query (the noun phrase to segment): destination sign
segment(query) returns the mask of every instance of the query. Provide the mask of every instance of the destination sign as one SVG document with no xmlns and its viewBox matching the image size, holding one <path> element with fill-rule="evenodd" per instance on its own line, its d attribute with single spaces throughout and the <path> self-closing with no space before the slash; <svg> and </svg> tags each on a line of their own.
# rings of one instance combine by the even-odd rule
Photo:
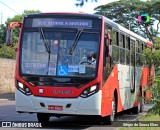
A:
<svg viewBox="0 0 160 130">
<path fill-rule="evenodd" d="M 59 18 L 34 18 L 32 22 L 32 27 L 53 27 L 68 28 L 92 28 L 92 20 L 79 19 L 75 19 Z"/>
</svg>

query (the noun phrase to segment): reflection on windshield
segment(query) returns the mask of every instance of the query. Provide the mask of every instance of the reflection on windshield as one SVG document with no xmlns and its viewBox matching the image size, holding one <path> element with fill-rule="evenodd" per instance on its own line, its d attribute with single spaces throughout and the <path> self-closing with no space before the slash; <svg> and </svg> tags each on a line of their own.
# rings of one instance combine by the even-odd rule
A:
<svg viewBox="0 0 160 130">
<path fill-rule="evenodd" d="M 50 56 L 48 53 L 44 45 L 44 40 L 41 36 L 39 32 L 35 32 L 31 31 L 33 32 L 25 32 L 23 36 L 22 46 L 21 67 L 21 71 L 23 74 L 36 75 L 40 75 L 61 76 L 65 76 L 82 77 L 95 76 L 96 72 L 97 64 L 97 59 L 99 44 L 99 34 L 97 33 L 82 32 L 78 39 L 79 39 L 76 44 L 72 53 L 72 55 L 70 55 L 70 51 L 73 46 L 73 45 L 77 32 L 57 32 L 44 31 L 45 39 L 50 48 Z"/>
</svg>

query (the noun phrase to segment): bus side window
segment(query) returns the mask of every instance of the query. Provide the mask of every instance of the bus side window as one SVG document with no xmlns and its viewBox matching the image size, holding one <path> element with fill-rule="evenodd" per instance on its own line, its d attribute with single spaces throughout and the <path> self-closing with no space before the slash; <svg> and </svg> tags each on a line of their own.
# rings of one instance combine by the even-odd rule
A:
<svg viewBox="0 0 160 130">
<path fill-rule="evenodd" d="M 111 62 L 111 58 L 109 54 L 109 43 L 111 45 L 112 40 L 111 39 L 113 38 L 111 38 L 113 34 L 112 33 L 112 27 L 110 25 L 106 24 L 105 27 L 105 33 L 104 44 L 104 48 L 103 52 L 104 50 L 103 55 L 103 80 L 102 84 L 104 85 L 106 81 L 112 70 Z"/>
<path fill-rule="evenodd" d="M 140 51 L 140 43 L 137 39 L 136 41 L 136 52 L 139 53 Z"/>
<path fill-rule="evenodd" d="M 130 65 L 130 39 L 127 35 L 126 37 L 126 64 L 129 65 Z"/>
<path fill-rule="evenodd" d="M 142 47 L 142 53 L 144 49 L 144 45 L 141 41 Z"/>
<path fill-rule="evenodd" d="M 119 46 L 118 38 L 119 40 L 119 35 L 118 34 L 120 33 L 116 32 L 118 31 L 112 30 L 112 58 L 113 62 L 119 63 L 119 47 L 118 44 Z"/>
<path fill-rule="evenodd" d="M 143 45 L 141 41 L 140 41 L 139 45 L 140 51 L 141 54 L 143 50 Z"/>
<path fill-rule="evenodd" d="M 119 39 L 118 32 L 113 29 L 112 32 L 112 44 L 118 46 L 119 45 L 118 40 Z"/>
<path fill-rule="evenodd" d="M 119 36 L 120 41 L 119 41 L 120 55 L 120 63 L 125 64 L 125 39 L 123 38 L 125 38 L 123 34 L 120 33 L 120 38 Z"/>
<path fill-rule="evenodd" d="M 131 66 L 134 66 L 135 64 L 135 41 L 133 40 L 132 39 L 130 44 L 131 50 Z"/>
<path fill-rule="evenodd" d="M 104 59 L 103 64 L 105 67 L 107 63 L 108 51 L 108 40 L 106 36 L 104 40 L 105 41 L 104 44 Z"/>
<path fill-rule="evenodd" d="M 108 43 L 109 44 L 108 40 L 110 40 L 106 37 L 104 39 L 104 44 L 103 57 L 103 85 L 104 85 L 110 73 L 109 68 L 109 64 L 110 64 L 108 60 L 109 52 L 108 45 L 109 47 Z M 105 34 L 106 35 L 107 37 L 107 34 Z"/>
<path fill-rule="evenodd" d="M 143 43 L 144 42 L 140 41 L 140 55 L 139 59 L 140 65 L 141 67 L 143 65 L 143 61 L 142 56 L 144 45 L 143 47 Z"/>
</svg>

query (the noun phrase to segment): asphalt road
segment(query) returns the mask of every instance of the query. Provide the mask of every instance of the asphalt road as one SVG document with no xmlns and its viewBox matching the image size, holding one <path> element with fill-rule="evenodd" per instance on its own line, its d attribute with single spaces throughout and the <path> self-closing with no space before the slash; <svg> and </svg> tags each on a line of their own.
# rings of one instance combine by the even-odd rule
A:
<svg viewBox="0 0 160 130">
<path fill-rule="evenodd" d="M 153 106 L 148 104 L 149 105 L 145 105 L 144 110 L 144 112 L 137 115 L 133 115 L 129 114 L 121 113 L 116 117 L 116 122 L 112 125 L 103 125 L 100 120 L 97 120 L 97 118 L 86 117 L 75 117 L 67 116 L 59 118 L 55 117 L 51 117 L 50 120 L 51 124 L 52 122 L 52 127 L 55 129 L 85 129 L 89 130 L 92 129 L 97 130 L 101 129 L 101 130 L 105 129 L 113 130 L 111 129 L 115 129 L 119 128 L 114 126 L 120 125 L 118 124 L 121 123 L 121 125 L 126 122 L 131 121 L 135 121 L 139 118 L 147 113 L 148 109 L 149 109 Z M 37 122 L 37 119 L 36 114 L 30 114 L 26 113 L 20 114 L 16 112 L 15 108 L 15 104 L 14 95 L 0 95 L 0 122 L 4 121 L 6 122 L 13 121 L 24 122 L 28 121 L 30 122 L 34 121 Z M 17 129 L 16 127 L 15 129 Z"/>
</svg>

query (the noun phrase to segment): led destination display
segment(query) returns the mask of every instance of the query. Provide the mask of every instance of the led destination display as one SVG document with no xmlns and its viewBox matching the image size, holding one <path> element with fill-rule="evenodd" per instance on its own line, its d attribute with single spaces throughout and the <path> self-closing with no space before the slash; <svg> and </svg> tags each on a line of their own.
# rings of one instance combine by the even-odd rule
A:
<svg viewBox="0 0 160 130">
<path fill-rule="evenodd" d="M 32 27 L 53 27 L 68 28 L 92 28 L 92 20 L 78 19 L 74 19 L 58 18 L 34 18 L 32 23 Z"/>
</svg>

